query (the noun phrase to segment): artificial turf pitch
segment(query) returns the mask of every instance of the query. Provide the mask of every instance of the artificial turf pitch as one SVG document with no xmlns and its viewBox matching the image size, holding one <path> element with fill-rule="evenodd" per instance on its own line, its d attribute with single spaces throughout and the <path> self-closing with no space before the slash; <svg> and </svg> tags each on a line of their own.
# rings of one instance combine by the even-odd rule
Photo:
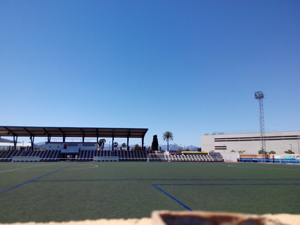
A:
<svg viewBox="0 0 300 225">
<path fill-rule="evenodd" d="M 286 165 L 243 163 L 222 163 L 146 162 L 119 162 L 115 163 L 103 162 L 96 163 L 92 162 L 55 162 L 33 163 L 12 163 L 2 162 L 0 166 L 0 223 L 26 222 L 33 221 L 37 222 L 62 221 L 109 218 L 135 218 L 150 217 L 152 210 L 196 210 L 236 212 L 261 214 L 270 213 L 283 213 L 300 214 L 300 165 Z"/>
</svg>

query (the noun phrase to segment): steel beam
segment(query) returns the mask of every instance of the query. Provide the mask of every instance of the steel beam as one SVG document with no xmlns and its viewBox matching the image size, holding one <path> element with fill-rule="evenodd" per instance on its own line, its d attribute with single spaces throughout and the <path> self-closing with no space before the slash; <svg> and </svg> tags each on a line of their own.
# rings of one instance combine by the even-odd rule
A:
<svg viewBox="0 0 300 225">
<path fill-rule="evenodd" d="M 18 136 L 13 136 L 14 146 L 14 150 L 16 150 L 17 142 Z"/>
<path fill-rule="evenodd" d="M 129 135 L 127 138 L 127 151 L 129 151 Z"/>
<path fill-rule="evenodd" d="M 34 136 L 30 136 L 31 144 L 31 150 L 33 150 L 34 146 Z"/>
</svg>

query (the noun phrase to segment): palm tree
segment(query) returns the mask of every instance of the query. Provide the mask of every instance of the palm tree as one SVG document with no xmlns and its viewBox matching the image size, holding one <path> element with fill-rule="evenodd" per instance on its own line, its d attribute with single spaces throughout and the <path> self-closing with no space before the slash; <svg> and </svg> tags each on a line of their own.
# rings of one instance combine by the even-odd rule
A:
<svg viewBox="0 0 300 225">
<path fill-rule="evenodd" d="M 104 139 L 100 139 L 98 142 L 98 144 L 101 150 L 105 149 L 104 148 L 104 147 L 106 140 Z"/>
<path fill-rule="evenodd" d="M 117 148 L 118 144 L 118 142 L 114 142 L 113 144 L 114 148 Z"/>
<path fill-rule="evenodd" d="M 169 152 L 169 139 L 173 140 L 173 133 L 169 131 L 166 131 L 163 135 L 163 139 L 166 140 L 167 140 L 167 149 Z"/>
</svg>

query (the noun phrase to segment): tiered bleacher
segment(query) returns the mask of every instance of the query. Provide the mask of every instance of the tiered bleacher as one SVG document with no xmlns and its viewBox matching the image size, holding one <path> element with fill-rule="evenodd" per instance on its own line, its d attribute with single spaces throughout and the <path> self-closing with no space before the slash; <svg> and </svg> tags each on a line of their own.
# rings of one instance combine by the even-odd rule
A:
<svg viewBox="0 0 300 225">
<path fill-rule="evenodd" d="M 94 157 L 119 157 L 119 161 L 146 161 L 147 157 L 147 151 L 141 151 L 143 150 L 137 151 L 129 151 L 123 150 L 109 151 L 103 150 L 105 151 L 93 150 L 82 150 L 79 152 L 78 161 L 92 161 Z"/>
<path fill-rule="evenodd" d="M 213 162 L 216 160 L 211 156 L 206 153 L 190 152 L 184 152 L 184 153 L 164 155 L 158 152 L 154 153 L 144 150 L 133 151 L 121 150 L 110 151 L 102 150 L 81 150 L 78 157 L 77 161 L 93 161 L 94 157 L 118 157 L 120 161 L 146 161 L 149 153 L 149 161 L 163 161 L 186 162 Z"/>
<path fill-rule="evenodd" d="M 77 160 L 80 161 L 92 161 L 95 155 L 96 156 L 106 156 L 106 157 L 110 156 L 110 151 L 106 151 L 90 150 L 81 150 L 80 152 L 79 150 L 79 155 Z"/>
<path fill-rule="evenodd" d="M 171 159 L 171 161 L 186 162 L 214 162 L 214 160 L 210 155 L 206 154 L 201 154 L 197 152 L 185 152 L 181 154 L 170 154 L 169 156 Z M 167 155 L 166 157 L 168 157 Z"/>
<path fill-rule="evenodd" d="M 208 155 L 212 156 L 215 162 L 224 162 L 223 156 L 218 152 L 215 152 L 211 153 Z"/>
<path fill-rule="evenodd" d="M 22 152 L 21 150 L 1 150 L 0 153 L 0 161 L 4 161 L 9 162 L 11 161 L 11 157 L 18 156 L 19 156 L 23 153 Z"/>
<path fill-rule="evenodd" d="M 41 161 L 59 161 L 60 151 L 61 150 L 53 150 L 49 151 L 41 150 L 31 150 L 24 156 L 31 157 L 40 157 L 41 159 Z"/>
<path fill-rule="evenodd" d="M 134 151 L 119 150 L 115 151 L 115 156 L 119 156 L 120 161 L 146 161 L 147 159 L 148 152 L 144 150 Z"/>
<path fill-rule="evenodd" d="M 171 152 L 168 154 L 160 153 L 157 151 L 154 152 L 145 150 L 130 150 L 132 151 L 122 150 L 109 151 L 101 150 L 80 150 L 76 161 L 94 161 L 94 159 L 94 158 L 98 158 L 95 161 L 147 161 L 162 161 L 185 162 L 208 162 L 221 161 L 221 155 L 208 155 L 207 153 L 191 152 L 193 151 L 178 153 L 180 152 Z M 48 161 L 55 161 L 64 160 L 60 158 L 61 154 L 60 150 L 1 150 L 0 153 L 0 161 L 11 162 L 13 157 L 16 159 L 19 159 L 16 157 L 22 157 L 22 162 L 30 162 L 30 157 L 36 157 L 34 160 L 39 157 L 41 161 L 47 162 Z M 28 159 L 25 158 L 28 157 Z"/>
<path fill-rule="evenodd" d="M 56 161 L 60 160 L 58 159 L 60 155 L 60 150 L 47 151 L 43 150 L 32 150 L 28 151 L 22 150 L 3 150 L 1 151 L 0 152 L 0 161 L 2 161 L 11 162 L 13 157 L 23 157 L 25 160 L 25 157 L 40 157 L 41 161 Z M 30 161 L 30 160 L 31 159 L 27 160 Z"/>
</svg>

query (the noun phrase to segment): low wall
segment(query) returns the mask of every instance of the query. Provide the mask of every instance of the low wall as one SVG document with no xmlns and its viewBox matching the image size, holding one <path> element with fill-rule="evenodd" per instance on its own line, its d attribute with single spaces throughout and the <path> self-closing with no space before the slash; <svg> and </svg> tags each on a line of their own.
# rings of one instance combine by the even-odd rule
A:
<svg viewBox="0 0 300 225">
<path fill-rule="evenodd" d="M 12 157 L 12 162 L 38 162 L 40 161 L 40 157 L 36 157 L 35 155 L 35 157 L 19 156 L 14 156 L 16 157 Z"/>
<path fill-rule="evenodd" d="M 240 162 L 260 162 L 279 163 L 289 163 L 298 164 L 300 163 L 299 158 L 299 154 L 277 154 L 265 155 L 265 157 L 261 154 L 241 154 L 240 157 Z"/>
<path fill-rule="evenodd" d="M 226 153 L 220 152 L 220 153 L 222 156 L 225 162 L 237 162 L 240 157 L 240 154 L 238 153 Z"/>
<path fill-rule="evenodd" d="M 107 157 L 101 156 L 95 156 L 94 158 L 94 162 L 115 162 L 119 161 L 119 157 L 117 156 L 112 156 L 108 157 L 107 155 Z"/>
</svg>

